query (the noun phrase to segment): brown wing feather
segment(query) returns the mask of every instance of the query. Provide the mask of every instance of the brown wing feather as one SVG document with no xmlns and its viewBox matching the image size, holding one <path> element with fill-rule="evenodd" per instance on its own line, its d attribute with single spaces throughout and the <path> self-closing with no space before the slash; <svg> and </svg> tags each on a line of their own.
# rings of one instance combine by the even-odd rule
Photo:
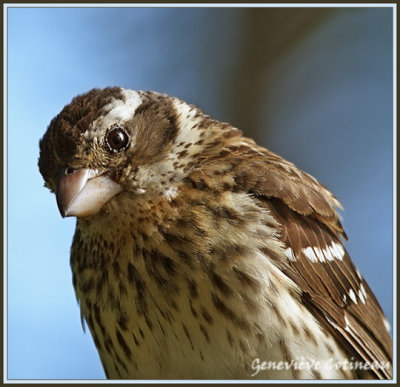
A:
<svg viewBox="0 0 400 387">
<path fill-rule="evenodd" d="M 281 225 L 284 243 L 293 249 L 296 260 L 285 262 L 290 267 L 286 269 L 287 275 L 291 268 L 305 281 L 299 282 L 298 277 L 292 277 L 310 296 L 310 304 L 311 308 L 320 310 L 324 318 L 321 322 L 325 325 L 332 325 L 335 329 L 335 336 L 339 335 L 346 339 L 353 349 L 350 353 L 371 365 L 376 361 L 382 363 L 392 361 L 392 343 L 384 323 L 384 315 L 378 303 L 365 281 L 358 273 L 345 250 L 341 260 L 334 257 L 333 260 L 328 260 L 325 255 L 322 263 L 319 259 L 319 255 L 315 254 L 318 260 L 314 262 L 309 259 L 304 252 L 307 247 L 312 246 L 322 251 L 333 242 L 341 243 L 338 237 L 317 220 L 312 218 L 307 218 L 288 209 L 286 205 L 276 199 L 270 199 L 263 203 L 271 212 Z M 376 376 L 382 378 L 391 378 L 392 372 L 390 368 L 382 369 L 375 368 Z M 361 291 L 361 286 L 365 289 L 366 297 Z"/>
<path fill-rule="evenodd" d="M 295 166 L 263 148 L 257 146 L 250 140 L 241 138 L 240 157 L 232 158 L 232 166 L 234 170 L 235 190 L 248 192 L 254 195 L 261 206 L 269 210 L 281 226 L 281 238 L 288 248 L 292 249 L 295 259 L 288 259 L 282 263 L 282 271 L 303 289 L 307 307 L 335 337 L 355 360 L 360 360 L 372 366 L 377 362 L 392 363 L 392 341 L 386 328 L 384 314 L 372 292 L 353 264 L 349 256 L 343 247 L 340 236 L 347 238 L 342 227 L 335 207 L 341 208 L 340 203 L 328 190 L 309 175 L 299 170 Z M 371 374 L 379 378 L 392 378 L 392 365 L 385 368 L 373 367 Z M 235 155 L 236 147 L 231 145 L 228 147 Z M 243 147 L 244 142 L 248 144 L 248 151 Z"/>
</svg>

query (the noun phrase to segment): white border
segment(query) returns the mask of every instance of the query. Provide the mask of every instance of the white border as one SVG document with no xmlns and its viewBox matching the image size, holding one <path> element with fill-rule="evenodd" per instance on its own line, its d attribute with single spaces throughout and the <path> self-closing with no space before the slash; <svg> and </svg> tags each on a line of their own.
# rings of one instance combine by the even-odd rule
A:
<svg viewBox="0 0 400 387">
<path fill-rule="evenodd" d="M 8 139 L 8 105 L 7 100 L 8 80 L 7 73 L 8 75 L 7 38 L 7 8 L 4 3 L 3 10 L 3 88 L 3 153 L 3 282 L 3 324 L 4 322 L 3 333 L 3 383 L 7 383 L 6 375 L 8 375 L 8 360 L 7 356 L 8 342 L 8 316 L 7 312 L 8 302 L 7 282 L 8 264 L 8 199 L 8 163 L 7 165 L 8 157 L 7 149 Z"/>
<path fill-rule="evenodd" d="M 393 287 L 392 291 L 393 295 L 393 380 L 384 380 L 378 382 L 384 384 L 392 384 L 397 381 L 397 284 L 396 280 L 397 268 L 396 258 L 397 254 L 397 226 L 396 222 L 397 206 L 397 170 L 396 166 L 397 156 L 397 137 L 396 133 L 397 123 L 397 33 L 397 4 L 388 3 L 364 4 L 360 3 L 342 4 L 338 3 L 316 4 L 309 3 L 301 4 L 281 4 L 277 3 L 269 4 L 260 3 L 240 4 L 235 3 L 197 4 L 162 3 L 157 4 L 32 4 L 10 4 L 4 3 L 3 8 L 3 61 L 4 65 L 3 82 L 4 87 L 3 94 L 4 115 L 3 120 L 3 160 L 4 188 L 3 211 L 4 215 L 3 222 L 3 258 L 9 257 L 7 244 L 8 238 L 7 227 L 8 223 L 7 172 L 8 168 L 7 159 L 7 129 L 8 115 L 7 92 L 8 88 L 7 79 L 8 70 L 7 51 L 7 8 L 121 8 L 216 8 L 309 8 L 393 8 L 393 109 L 393 196 L 392 200 L 393 210 L 392 224 L 393 228 L 393 258 Z M 65 384 L 69 383 L 96 384 L 128 384 L 136 383 L 147 384 L 153 383 L 164 384 L 195 384 L 208 383 L 231 384 L 264 384 L 268 383 L 281 384 L 322 384 L 337 384 L 337 380 L 317 380 L 313 381 L 305 380 L 218 380 L 116 380 L 90 379 L 38 379 L 32 380 L 18 379 L 8 380 L 7 353 L 7 334 L 8 330 L 7 307 L 8 296 L 7 291 L 7 259 L 3 259 L 3 265 L 3 292 L 3 320 L 4 324 L 3 333 L 4 346 L 3 351 L 3 384 L 10 384 L 22 383 L 27 384 Z M 374 384 L 378 381 L 371 380 L 347 380 L 339 382 L 347 384 Z"/>
<path fill-rule="evenodd" d="M 392 169 L 393 175 L 392 182 L 393 186 L 392 201 L 392 219 L 393 223 L 392 232 L 393 254 L 392 258 L 393 266 L 392 290 L 393 294 L 393 319 L 392 323 L 393 351 L 393 380 L 397 381 L 397 283 L 396 279 L 397 269 L 397 222 L 396 224 L 397 216 L 397 130 L 396 132 L 397 124 L 397 7 L 394 3 L 393 12 L 393 20 L 392 24 L 393 32 L 393 93 L 392 107 L 393 111 L 393 142 L 392 159 L 393 165 Z"/>
<path fill-rule="evenodd" d="M 115 3 L 93 4 L 89 3 L 75 4 L 68 3 L 62 4 L 45 4 L 41 3 L 35 4 L 26 3 L 24 4 L 4 4 L 4 7 L 11 8 L 64 8 L 78 8 L 89 7 L 106 8 L 110 7 L 115 8 L 123 7 L 128 8 L 215 8 L 219 7 L 224 8 L 304 8 L 353 8 L 357 7 L 368 8 L 395 8 L 397 4 L 385 3 L 376 3 L 372 4 L 368 3 L 364 4 L 360 3 L 349 3 L 345 4 L 337 3 L 316 4 L 310 3 L 299 4 L 295 3 L 215 3 L 143 3 L 133 4 Z"/>
</svg>

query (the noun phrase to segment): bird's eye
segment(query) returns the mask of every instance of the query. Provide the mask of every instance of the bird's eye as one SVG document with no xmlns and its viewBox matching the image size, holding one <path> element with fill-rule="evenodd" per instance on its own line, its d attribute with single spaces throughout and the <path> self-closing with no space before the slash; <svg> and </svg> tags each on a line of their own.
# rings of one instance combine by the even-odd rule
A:
<svg viewBox="0 0 400 387">
<path fill-rule="evenodd" d="M 121 127 L 121 126 L 117 125 L 116 126 L 112 126 L 108 131 L 105 137 L 105 142 L 107 147 L 110 152 L 116 153 L 126 149 L 129 143 L 129 137 L 125 130 Z"/>
</svg>

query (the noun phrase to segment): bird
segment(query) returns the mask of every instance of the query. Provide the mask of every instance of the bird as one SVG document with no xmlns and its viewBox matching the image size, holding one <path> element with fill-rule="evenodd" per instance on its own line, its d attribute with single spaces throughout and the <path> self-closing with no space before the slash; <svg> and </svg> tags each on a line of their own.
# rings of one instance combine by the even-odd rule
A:
<svg viewBox="0 0 400 387">
<path fill-rule="evenodd" d="M 105 87 L 78 95 L 53 118 L 40 141 L 39 169 L 47 188 L 54 193 L 62 217 L 77 217 L 70 255 L 72 279 L 83 323 L 89 328 L 108 379 L 275 379 L 389 379 L 393 377 L 390 326 L 375 296 L 343 247 L 347 237 L 341 223 L 341 203 L 323 184 L 288 161 L 244 136 L 238 128 L 214 119 L 195 106 L 178 98 L 152 91 L 138 91 L 117 87 Z"/>
</svg>

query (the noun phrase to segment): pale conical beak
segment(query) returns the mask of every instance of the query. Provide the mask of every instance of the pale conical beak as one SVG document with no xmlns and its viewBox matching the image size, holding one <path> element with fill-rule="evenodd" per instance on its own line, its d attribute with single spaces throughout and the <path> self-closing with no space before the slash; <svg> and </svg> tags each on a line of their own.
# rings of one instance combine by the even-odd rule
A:
<svg viewBox="0 0 400 387">
<path fill-rule="evenodd" d="M 69 168 L 64 168 L 60 174 L 57 183 L 57 188 L 56 192 L 57 204 L 60 212 L 63 217 L 73 216 L 80 217 L 84 217 L 96 214 L 106 202 L 114 196 L 122 191 L 122 187 L 105 175 L 101 175 L 98 171 L 90 169 L 81 169 L 73 170 Z"/>
</svg>

